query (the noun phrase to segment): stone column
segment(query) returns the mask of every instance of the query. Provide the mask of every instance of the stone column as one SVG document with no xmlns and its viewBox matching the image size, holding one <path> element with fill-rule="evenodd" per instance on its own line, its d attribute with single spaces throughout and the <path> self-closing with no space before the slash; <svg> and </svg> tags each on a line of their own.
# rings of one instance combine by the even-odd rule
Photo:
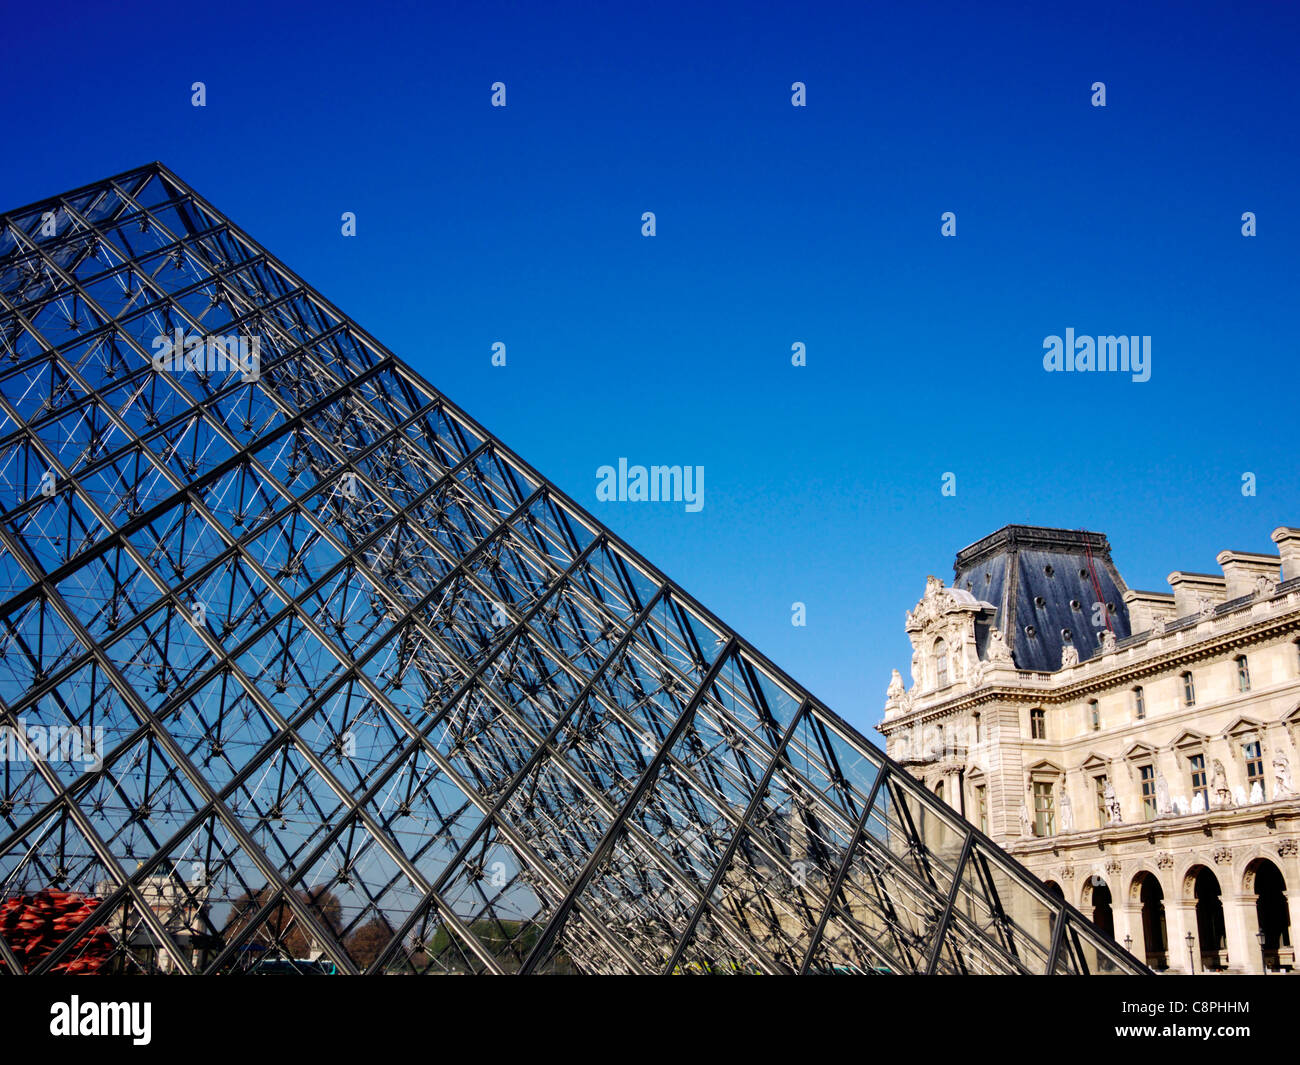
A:
<svg viewBox="0 0 1300 1065">
<path fill-rule="evenodd" d="M 1139 961 L 1146 962 L 1146 949 L 1140 903 L 1124 901 L 1113 904 L 1113 910 L 1115 917 L 1117 941 L 1123 946 L 1125 935 L 1131 935 L 1132 943 L 1128 949 Z"/>
<path fill-rule="evenodd" d="M 1287 890 L 1287 897 L 1290 920 L 1289 934 L 1291 946 L 1296 953 L 1297 962 L 1300 966 L 1300 889 L 1293 888 L 1288 881 Z"/>
<path fill-rule="evenodd" d="M 1262 973 L 1262 962 L 1259 946 L 1255 938 L 1258 927 L 1256 908 L 1257 896 L 1253 893 L 1229 894 L 1225 891 L 1222 897 L 1230 969 L 1239 972 Z"/>
<path fill-rule="evenodd" d="M 1164 903 L 1169 971 L 1175 974 L 1188 974 L 1190 963 L 1186 940 L 1186 936 L 1189 931 L 1196 935 L 1196 924 L 1194 903 L 1167 894 Z M 1193 958 L 1199 946 L 1198 942 L 1194 947 Z M 1200 971 L 1198 963 L 1196 971 Z"/>
</svg>

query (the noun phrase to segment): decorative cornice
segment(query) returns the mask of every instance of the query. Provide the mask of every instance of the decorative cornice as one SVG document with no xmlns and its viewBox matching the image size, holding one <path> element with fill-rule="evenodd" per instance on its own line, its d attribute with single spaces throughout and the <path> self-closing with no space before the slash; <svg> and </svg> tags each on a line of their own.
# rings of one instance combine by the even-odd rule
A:
<svg viewBox="0 0 1300 1065">
<path fill-rule="evenodd" d="M 1068 703 L 1079 696 L 1117 687 L 1126 687 L 1133 681 L 1191 663 L 1216 657 L 1239 648 L 1260 643 L 1291 631 L 1300 632 L 1300 601 L 1280 616 L 1261 620 L 1256 624 L 1198 639 L 1194 643 L 1171 648 L 1153 657 L 1131 662 L 1116 662 L 1113 657 L 1132 649 L 1128 647 L 1104 657 L 1109 666 L 1090 677 L 1057 686 L 1051 683 L 1060 673 L 1037 673 L 1044 681 L 1041 687 L 1007 686 L 995 684 L 956 694 L 951 698 L 912 712 L 921 714 L 923 720 L 933 714 L 959 712 L 993 702 L 1019 702 L 1037 704 Z M 908 715 L 895 715 L 886 724 L 892 727 L 902 722 Z M 1071 669 L 1086 670 L 1100 658 L 1093 658 Z"/>
</svg>

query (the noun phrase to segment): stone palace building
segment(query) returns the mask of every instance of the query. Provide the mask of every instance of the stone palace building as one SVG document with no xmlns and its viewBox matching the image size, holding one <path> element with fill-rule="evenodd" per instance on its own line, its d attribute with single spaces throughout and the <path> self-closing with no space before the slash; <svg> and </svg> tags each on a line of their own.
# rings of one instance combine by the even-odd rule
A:
<svg viewBox="0 0 1300 1065">
<path fill-rule="evenodd" d="M 1300 529 L 1283 527 L 1271 533 L 1279 554 L 1224 550 L 1216 557 L 1219 573 L 1173 571 L 1167 592 L 1129 590 L 1115 565 L 1104 534 L 1010 525 L 957 553 L 952 586 L 933 576 L 904 623 L 913 648 L 910 688 L 895 669 L 881 725 L 888 754 L 1149 965 L 1173 972 L 1293 972 L 1300 924 L 1300 803 L 1295 768 L 1300 762 Z"/>
</svg>

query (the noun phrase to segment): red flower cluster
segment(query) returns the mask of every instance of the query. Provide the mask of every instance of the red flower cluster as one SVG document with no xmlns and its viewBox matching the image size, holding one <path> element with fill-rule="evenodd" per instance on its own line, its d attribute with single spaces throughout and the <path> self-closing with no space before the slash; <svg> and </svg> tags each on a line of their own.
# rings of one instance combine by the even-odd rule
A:
<svg viewBox="0 0 1300 1065">
<path fill-rule="evenodd" d="M 54 950 L 95 908 L 97 899 L 76 893 L 46 888 L 31 896 L 17 896 L 0 903 L 0 933 L 24 968 L 29 970 Z M 98 973 L 114 949 L 114 942 L 107 929 L 101 926 L 92 930 L 71 953 L 51 968 L 51 973 L 74 974 Z M 0 958 L 0 973 L 5 969 L 5 962 Z"/>
</svg>

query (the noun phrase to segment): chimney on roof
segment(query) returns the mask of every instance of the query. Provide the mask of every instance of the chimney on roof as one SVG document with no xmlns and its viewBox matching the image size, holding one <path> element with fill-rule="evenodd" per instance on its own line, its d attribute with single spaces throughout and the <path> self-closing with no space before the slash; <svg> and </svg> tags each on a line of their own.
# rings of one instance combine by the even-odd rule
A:
<svg viewBox="0 0 1300 1065">
<path fill-rule="evenodd" d="M 1176 616 L 1173 594 L 1133 590 L 1129 590 L 1123 594 L 1123 600 L 1128 607 L 1133 633 L 1148 632 L 1157 616 L 1171 622 Z"/>
<path fill-rule="evenodd" d="M 1275 555 L 1231 551 L 1225 550 L 1216 555 L 1216 561 L 1222 566 L 1226 583 L 1226 599 L 1230 601 L 1255 593 L 1257 579 L 1263 577 L 1272 582 L 1277 581 L 1281 559 Z"/>
<path fill-rule="evenodd" d="M 1281 559 L 1282 579 L 1287 580 L 1300 576 L 1300 528 L 1286 527 L 1279 527 L 1271 533 L 1271 538 L 1278 546 Z"/>
<path fill-rule="evenodd" d="M 1225 601 L 1226 582 L 1223 576 L 1176 571 L 1168 575 L 1167 579 L 1173 591 L 1175 610 L 1175 616 L 1181 618 L 1200 612 L 1202 596 L 1217 606 Z"/>
</svg>

